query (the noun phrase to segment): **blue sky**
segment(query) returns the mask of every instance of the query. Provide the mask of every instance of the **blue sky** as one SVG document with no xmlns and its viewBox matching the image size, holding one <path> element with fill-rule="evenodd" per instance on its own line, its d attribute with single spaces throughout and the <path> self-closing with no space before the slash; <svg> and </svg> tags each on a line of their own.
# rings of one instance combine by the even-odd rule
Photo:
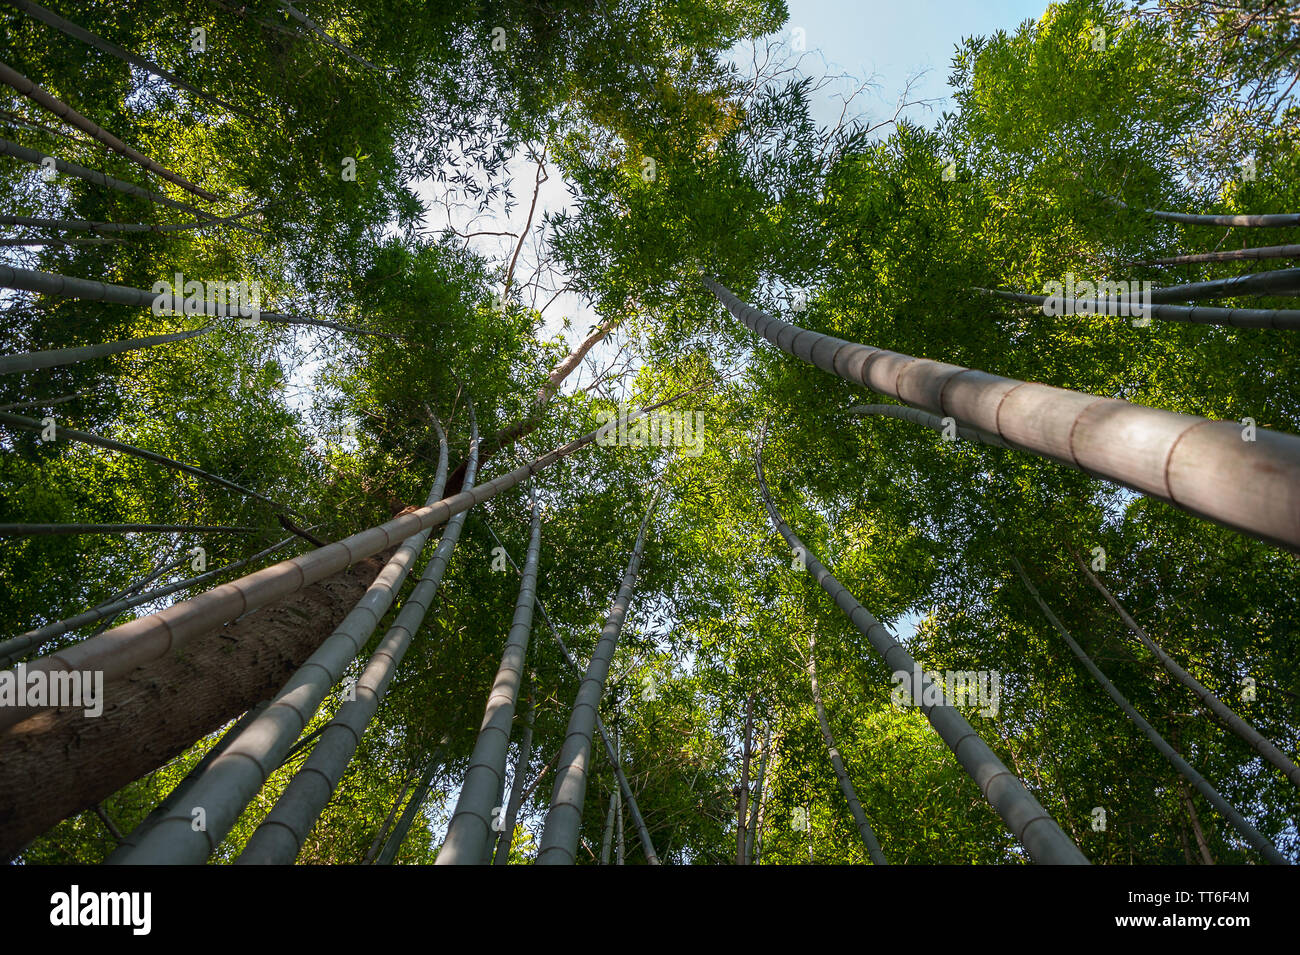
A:
<svg viewBox="0 0 1300 955">
<path fill-rule="evenodd" d="M 784 32 L 787 38 L 795 28 L 803 28 L 807 51 L 815 56 L 804 63 L 808 73 L 824 59 L 827 72 L 844 72 L 860 77 L 876 75 L 880 88 L 864 105 L 870 119 L 877 121 L 890 115 L 909 77 L 928 70 L 917 90 L 923 98 L 945 98 L 932 115 L 936 119 L 943 108 L 952 106 L 947 85 L 951 56 L 962 37 L 991 34 L 1001 28 L 1011 33 L 1022 21 L 1040 16 L 1049 0 L 889 0 L 787 0 L 790 17 Z M 818 115 L 819 122 L 834 122 L 839 108 L 823 102 Z M 928 125 L 925 112 L 911 111 L 911 119 Z"/>
</svg>

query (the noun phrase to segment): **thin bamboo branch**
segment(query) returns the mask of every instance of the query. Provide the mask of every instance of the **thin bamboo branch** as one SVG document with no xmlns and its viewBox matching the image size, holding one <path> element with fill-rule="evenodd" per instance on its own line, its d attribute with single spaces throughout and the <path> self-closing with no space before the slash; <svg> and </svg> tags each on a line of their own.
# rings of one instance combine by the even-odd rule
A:
<svg viewBox="0 0 1300 955">
<path fill-rule="evenodd" d="M 1018 560 L 1011 556 L 1011 563 L 1033 599 L 1048 620 L 1066 642 L 1073 653 L 1105 691 L 1161 754 L 1172 764 L 1179 774 L 1195 787 L 1230 823 L 1253 848 L 1272 864 L 1289 865 L 1289 861 L 1233 807 L 1179 754 L 1159 734 L 1132 706 L 1119 690 L 1108 680 L 1069 633 L 1044 601 Z"/>
<path fill-rule="evenodd" d="M 0 374 L 10 374 L 72 364 L 123 352 L 147 348 L 200 336 L 213 330 L 214 326 L 209 325 L 193 331 L 156 335 L 107 343 L 0 356 Z"/>
<path fill-rule="evenodd" d="M 4 83 L 72 126 L 84 132 L 113 151 L 151 172 L 208 202 L 218 202 L 222 198 L 197 186 L 131 147 L 36 84 L 4 63 L 0 63 L 0 82 Z"/>
</svg>

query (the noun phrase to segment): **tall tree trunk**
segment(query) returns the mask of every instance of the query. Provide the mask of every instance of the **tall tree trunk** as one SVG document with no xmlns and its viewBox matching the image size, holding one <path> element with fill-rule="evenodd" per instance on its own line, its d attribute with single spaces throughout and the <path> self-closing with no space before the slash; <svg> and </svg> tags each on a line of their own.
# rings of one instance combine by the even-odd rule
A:
<svg viewBox="0 0 1300 955">
<path fill-rule="evenodd" d="M 737 793 L 737 846 L 735 860 L 736 865 L 747 865 L 746 844 L 749 786 L 749 773 L 752 748 L 753 724 L 753 709 L 754 697 L 752 693 L 747 696 L 740 783 Z"/>
<path fill-rule="evenodd" d="M 129 182 L 111 177 L 103 173 L 37 151 L 4 139 L 0 139 L 0 154 L 8 155 L 31 164 L 44 166 L 47 158 L 53 158 L 55 169 L 59 172 L 160 205 L 186 212 L 204 218 L 215 219 L 212 214 L 188 204 L 173 199 L 165 195 Z M 236 226 L 244 231 L 252 231 L 242 226 Z"/>
<path fill-rule="evenodd" d="M 615 801 L 615 823 L 616 845 L 616 864 L 620 866 L 625 865 L 625 838 L 622 803 L 619 790 L 616 786 L 614 791 Z"/>
<path fill-rule="evenodd" d="M 1273 864 L 1290 864 L 1271 842 L 1260 833 L 1239 813 L 1181 756 L 1158 733 L 1132 706 L 1122 694 L 1103 674 L 1064 627 L 1041 597 L 1019 561 L 1013 556 L 1010 561 L 1043 614 L 1066 642 L 1074 654 L 1098 683 L 1156 748 L 1174 767 L 1177 771 L 1201 793 L 1266 860 Z"/>
<path fill-rule="evenodd" d="M 201 642 L 116 678 L 104 677 L 102 716 L 87 719 L 80 708 L 42 709 L 29 718 L 0 732 L 0 819 L 0 857 L 7 856 L 68 815 L 86 809 L 184 752 L 196 741 L 274 694 L 340 621 L 373 580 L 383 564 L 368 559 L 225 625 L 214 640 Z M 206 803 L 186 802 L 175 807 L 191 820 L 189 806 Z"/>
<path fill-rule="evenodd" d="M 533 694 L 531 688 L 525 703 L 524 724 L 511 783 L 511 792 L 495 848 L 494 865 L 504 865 L 508 863 L 519 812 L 526 794 L 525 779 L 529 768 L 532 751 L 534 720 Z"/>
<path fill-rule="evenodd" d="M 447 567 L 468 512 L 462 512 L 449 519 L 444 534 L 397 617 L 368 661 L 355 687 L 355 698 L 344 702 L 321 733 L 321 739 L 249 841 L 236 862 L 243 864 L 286 864 L 294 861 L 349 765 L 408 648 L 418 632 Z M 432 498 L 440 496 L 445 485 L 448 463 L 447 437 L 436 417 L 432 420 L 439 440 L 439 457 Z M 470 403 L 470 485 L 476 473 L 477 425 Z"/>
<path fill-rule="evenodd" d="M 113 303 L 152 309 L 156 299 L 162 298 L 162 307 L 183 313 L 185 305 L 183 290 L 174 289 L 169 299 L 165 293 L 161 296 L 149 291 L 44 272 L 0 266 L 0 286 L 49 295 Z M 286 324 L 319 327 L 356 334 L 400 340 L 400 335 L 337 323 L 326 320 L 259 310 L 256 320 L 272 324 Z M 206 299 L 196 303 L 200 313 L 208 317 L 252 319 L 242 314 L 238 305 Z"/>
<path fill-rule="evenodd" d="M 492 837 L 493 809 L 500 805 L 498 795 L 504 783 L 509 742 L 519 688 L 522 682 L 530 636 L 537 585 L 541 522 L 540 503 L 534 494 L 532 505 L 530 537 L 512 623 L 501 661 L 493 683 L 478 736 L 444 842 L 434 864 L 480 864 Z"/>
<path fill-rule="evenodd" d="M 597 327 L 568 355 L 556 365 L 534 398 L 528 414 L 521 420 L 497 432 L 489 447 L 484 450 L 481 460 L 485 461 L 534 431 L 541 425 L 545 408 L 567 378 L 581 363 L 586 354 L 618 325 L 618 320 L 612 319 Z M 452 474 L 448 484 L 448 493 L 457 493 L 461 487 L 465 465 L 462 463 Z"/>
<path fill-rule="evenodd" d="M 853 343 L 788 324 L 747 305 L 720 284 L 706 277 L 705 284 L 740 322 L 790 354 L 846 380 L 999 437 L 1014 447 L 1066 463 L 1252 535 L 1300 552 L 1300 437 L 1258 429 L 1255 442 L 1243 442 L 1239 423 L 1218 422 L 1001 377 L 958 366 L 900 354 Z"/>
<path fill-rule="evenodd" d="M 107 681 L 198 639 L 210 636 L 221 624 L 338 571 L 395 543 L 444 523 L 451 516 L 492 497 L 592 443 L 618 426 L 612 421 L 497 478 L 334 543 L 215 588 L 195 598 L 172 605 L 164 612 L 132 621 L 109 632 L 35 661 L 29 668 L 47 671 L 102 670 Z M 31 707 L 0 707 L 0 731 L 32 715 L 35 710 Z M 645 407 L 628 416 L 629 422 L 681 398 L 685 392 Z"/>
<path fill-rule="evenodd" d="M 253 115 L 189 84 L 147 58 L 134 54 L 59 16 L 55 13 L 28 0 L 4 0 L 6 2 L 32 17 L 58 30 L 95 48 L 162 78 L 172 85 L 219 107 L 249 119 L 256 120 Z"/>
<path fill-rule="evenodd" d="M 872 861 L 878 865 L 888 864 L 880 845 L 865 815 L 856 792 L 834 740 L 826 715 L 817 678 L 815 636 L 811 631 L 808 638 L 809 656 L 808 668 L 814 704 L 818 721 L 838 783 L 848 803 L 857 828 Z"/>
<path fill-rule="evenodd" d="M 432 530 L 428 526 L 405 538 L 361 600 L 275 695 L 270 706 L 195 783 L 192 790 L 194 805 L 206 807 L 206 831 L 196 831 L 187 807 L 180 807 L 158 823 L 123 860 L 132 864 L 201 863 L 216 848 L 310 722 L 324 698 L 362 648 L 391 605 Z M 442 489 L 436 480 L 424 507 L 430 508 L 441 496 Z M 87 647 L 88 641 L 72 649 Z"/>
<path fill-rule="evenodd" d="M 1076 560 L 1087 578 L 1121 618 L 1129 629 L 1173 677 L 1193 692 L 1202 703 L 1230 729 L 1269 762 L 1282 771 L 1293 784 L 1300 788 L 1300 767 L 1250 724 L 1240 717 L 1173 660 L 1124 609 L 1078 553 L 1074 552 Z"/>
<path fill-rule="evenodd" d="M 197 186 L 131 147 L 4 63 L 0 63 L 0 81 L 68 123 L 132 162 L 208 202 L 219 202 L 220 197 Z"/>
<path fill-rule="evenodd" d="M 581 685 L 570 716 L 537 858 L 537 864 L 574 864 L 588 779 L 593 731 L 608 672 L 634 590 L 642 556 L 646 533 L 660 489 L 656 489 L 642 522 L 620 587 Z"/>
<path fill-rule="evenodd" d="M 760 493 L 775 529 L 803 559 L 807 570 L 874 648 L 894 674 L 902 676 L 903 686 L 920 704 L 920 709 L 994 808 L 1034 861 L 1049 864 L 1087 864 L 1087 859 L 1023 785 L 1003 764 L 956 708 L 949 704 L 941 689 L 933 685 L 910 654 L 893 637 L 816 558 L 783 519 L 773 503 L 763 473 L 761 440 L 754 457 Z M 936 696 L 941 702 L 929 705 L 923 701 Z"/>
</svg>

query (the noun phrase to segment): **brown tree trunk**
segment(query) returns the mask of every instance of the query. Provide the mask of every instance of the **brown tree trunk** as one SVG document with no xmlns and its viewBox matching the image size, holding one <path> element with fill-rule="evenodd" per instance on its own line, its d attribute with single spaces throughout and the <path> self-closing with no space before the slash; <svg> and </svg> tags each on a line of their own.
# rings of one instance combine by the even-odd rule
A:
<svg viewBox="0 0 1300 955">
<path fill-rule="evenodd" d="M 216 730 L 262 700 L 271 698 L 289 677 L 334 630 L 368 587 L 391 554 L 381 554 L 240 618 L 181 650 L 103 686 L 103 713 L 97 718 L 86 717 L 80 708 L 48 709 L 0 733 L 0 858 L 9 857 L 41 833 L 69 815 L 88 808 L 184 752 L 195 741 Z"/>
</svg>

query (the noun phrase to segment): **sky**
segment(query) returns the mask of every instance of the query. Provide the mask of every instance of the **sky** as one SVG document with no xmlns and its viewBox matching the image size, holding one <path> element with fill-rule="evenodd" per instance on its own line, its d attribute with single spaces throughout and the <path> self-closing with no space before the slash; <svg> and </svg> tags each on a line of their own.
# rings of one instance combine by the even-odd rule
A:
<svg viewBox="0 0 1300 955">
<path fill-rule="evenodd" d="M 904 114 L 922 125 L 932 125 L 944 109 L 954 106 L 947 89 L 950 60 L 956 46 L 964 36 L 1014 30 L 1023 20 L 1039 16 L 1048 0 L 910 0 L 906 3 L 865 0 L 786 0 L 791 17 L 775 39 L 797 46 L 801 38 L 804 48 L 803 70 L 807 75 L 843 74 L 874 83 L 852 106 L 870 123 L 890 118 L 909 79 L 919 77 L 912 98 L 935 99 L 931 108 L 913 107 Z M 489 215 L 470 223 L 466 216 L 452 214 L 452 224 L 463 232 L 494 231 L 522 232 L 527 222 L 536 167 L 520 156 L 511 166 L 517 203 L 511 215 Z M 599 321 L 592 309 L 575 295 L 561 294 L 545 312 L 544 338 L 560 333 L 563 318 L 573 323 L 565 338 L 572 347 Z M 566 207 L 570 198 L 560 173 L 551 165 L 547 182 L 542 185 L 533 224 L 535 230 L 547 211 L 556 212 Z M 840 96 L 857 83 L 848 81 L 825 88 L 815 102 L 815 117 L 821 125 L 834 124 L 841 112 Z M 470 240 L 473 248 L 490 257 L 509 260 L 516 238 L 509 236 L 481 236 Z M 535 241 L 528 241 L 516 273 L 526 278 L 538 250 Z M 426 222 L 431 229 L 441 229 L 449 219 L 446 211 L 436 206 Z M 615 340 L 591 352 L 591 358 L 598 361 L 604 352 L 614 353 L 619 343 Z M 579 371 L 566 385 L 579 388 L 588 382 Z M 737 51 L 736 59 L 748 65 L 750 54 Z M 426 202 L 434 199 L 434 189 L 420 191 Z"/>
</svg>

